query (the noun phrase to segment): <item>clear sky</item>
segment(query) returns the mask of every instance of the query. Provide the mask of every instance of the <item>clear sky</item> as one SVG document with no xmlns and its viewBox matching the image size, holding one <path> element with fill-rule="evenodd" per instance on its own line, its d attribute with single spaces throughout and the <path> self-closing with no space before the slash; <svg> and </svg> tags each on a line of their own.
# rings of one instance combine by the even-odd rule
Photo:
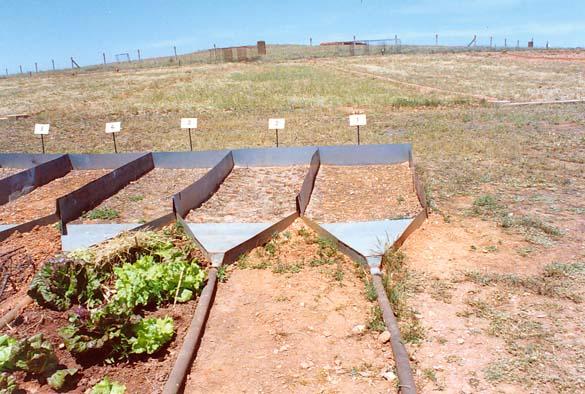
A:
<svg viewBox="0 0 585 394">
<path fill-rule="evenodd" d="M 170 55 L 174 44 L 180 54 L 212 47 L 214 43 L 220 46 L 251 44 L 261 39 L 271 43 L 307 43 L 311 36 L 314 43 L 332 40 L 351 40 L 354 34 L 359 39 L 389 38 L 397 34 L 404 44 L 433 44 L 435 32 L 443 44 L 466 44 L 476 33 L 481 43 L 487 44 L 491 35 L 496 45 L 503 45 L 504 37 L 514 44 L 519 39 L 524 45 L 533 36 L 537 45 L 543 45 L 548 40 L 552 46 L 585 47 L 585 0 L 365 0 L 325 0 L 251 1 L 217 0 L 212 2 L 177 0 L 0 0 L 0 74 L 7 68 L 14 73 L 22 63 L 24 70 L 34 70 L 35 60 L 41 69 L 48 69 L 53 58 L 58 67 L 66 67 L 72 55 L 81 65 L 98 64 L 104 51 L 110 61 L 115 53 L 130 52 L 133 57 L 140 48 L 144 57 Z"/>
</svg>

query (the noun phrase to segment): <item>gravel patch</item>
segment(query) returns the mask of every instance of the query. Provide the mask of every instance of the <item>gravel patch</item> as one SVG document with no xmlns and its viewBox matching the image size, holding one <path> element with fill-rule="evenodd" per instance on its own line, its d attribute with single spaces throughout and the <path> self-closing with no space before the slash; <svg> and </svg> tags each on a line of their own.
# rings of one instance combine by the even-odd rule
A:
<svg viewBox="0 0 585 394">
<path fill-rule="evenodd" d="M 131 183 L 116 194 L 99 205 L 94 211 L 105 210 L 115 213 L 117 217 L 110 219 L 101 219 L 97 218 L 91 219 L 86 215 L 73 222 L 78 224 L 99 223 L 142 223 L 151 221 L 172 212 L 172 196 L 204 176 L 210 170 L 205 168 L 185 169 L 169 169 L 155 168 L 142 177 Z"/>
<path fill-rule="evenodd" d="M 390 165 L 344 166 L 336 166 L 322 165 L 319 170 L 310 202 L 305 215 L 318 222 L 327 223 L 353 221 L 368 221 L 414 217 L 422 209 L 416 194 L 409 165 L 405 163 Z"/>
<path fill-rule="evenodd" d="M 190 212 L 187 217 L 187 222 L 195 223 L 258 222 L 274 222 L 296 211 L 296 199 L 308 170 L 308 166 L 290 166 L 288 167 L 268 167 L 234 168 L 215 194 L 199 208 Z"/>
</svg>

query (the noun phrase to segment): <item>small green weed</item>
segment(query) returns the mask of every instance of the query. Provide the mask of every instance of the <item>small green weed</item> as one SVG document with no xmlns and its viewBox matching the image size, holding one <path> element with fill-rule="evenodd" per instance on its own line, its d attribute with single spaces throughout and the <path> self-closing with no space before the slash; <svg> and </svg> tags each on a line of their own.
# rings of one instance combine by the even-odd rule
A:
<svg viewBox="0 0 585 394">
<path fill-rule="evenodd" d="M 105 208 L 97 208 L 95 209 L 90 211 L 85 214 L 84 217 L 91 220 L 109 220 L 114 219 L 119 217 L 119 213 L 115 209 Z"/>
</svg>

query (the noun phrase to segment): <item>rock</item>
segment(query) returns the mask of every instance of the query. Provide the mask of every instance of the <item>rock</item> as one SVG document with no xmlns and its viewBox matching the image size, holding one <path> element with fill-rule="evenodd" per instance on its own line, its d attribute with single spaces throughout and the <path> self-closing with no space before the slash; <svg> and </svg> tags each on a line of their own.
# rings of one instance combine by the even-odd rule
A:
<svg viewBox="0 0 585 394">
<path fill-rule="evenodd" d="M 357 325 L 352 328 L 352 332 L 356 334 L 361 334 L 365 332 L 367 326 L 359 324 L 361 325 Z"/>
<path fill-rule="evenodd" d="M 458 338 L 457 341 L 457 343 L 461 345 L 462 344 L 465 342 L 463 338 Z"/>
<path fill-rule="evenodd" d="M 305 362 L 301 362 L 300 366 L 304 369 L 308 369 L 312 367 L 314 364 L 311 360 Z"/>
<path fill-rule="evenodd" d="M 327 331 L 324 331 L 323 334 L 325 337 L 330 337 L 331 335 L 331 333 Z"/>
<path fill-rule="evenodd" d="M 382 373 L 381 376 L 388 381 L 392 382 L 393 381 L 396 379 L 396 376 L 394 372 L 390 371 L 386 371 Z"/>
<path fill-rule="evenodd" d="M 381 343 L 387 343 L 391 338 L 391 336 L 389 332 L 387 331 L 383 331 L 378 337 L 378 341 Z"/>
</svg>

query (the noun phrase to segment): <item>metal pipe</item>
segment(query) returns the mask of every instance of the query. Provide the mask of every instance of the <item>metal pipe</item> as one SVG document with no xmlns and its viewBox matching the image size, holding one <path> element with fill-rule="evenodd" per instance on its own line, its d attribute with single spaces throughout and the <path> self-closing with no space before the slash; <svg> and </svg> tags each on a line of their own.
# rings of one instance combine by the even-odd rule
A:
<svg viewBox="0 0 585 394">
<path fill-rule="evenodd" d="M 208 270 L 208 280 L 206 285 L 202 292 L 193 318 L 176 361 L 164 387 L 163 394 L 175 394 L 181 392 L 187 374 L 191 367 L 194 356 L 197 351 L 203 335 L 205 325 L 214 297 L 216 286 L 218 269 L 213 267 Z"/>
<path fill-rule="evenodd" d="M 391 346 L 395 361 L 398 379 L 399 379 L 399 391 L 403 394 L 416 394 L 416 387 L 412 371 L 410 366 L 408 354 L 404 345 L 402 342 L 399 329 L 398 324 L 393 312 L 380 275 L 372 275 L 373 282 L 377 295 L 377 299 L 382 312 L 384 321 L 391 337 Z"/>
</svg>

